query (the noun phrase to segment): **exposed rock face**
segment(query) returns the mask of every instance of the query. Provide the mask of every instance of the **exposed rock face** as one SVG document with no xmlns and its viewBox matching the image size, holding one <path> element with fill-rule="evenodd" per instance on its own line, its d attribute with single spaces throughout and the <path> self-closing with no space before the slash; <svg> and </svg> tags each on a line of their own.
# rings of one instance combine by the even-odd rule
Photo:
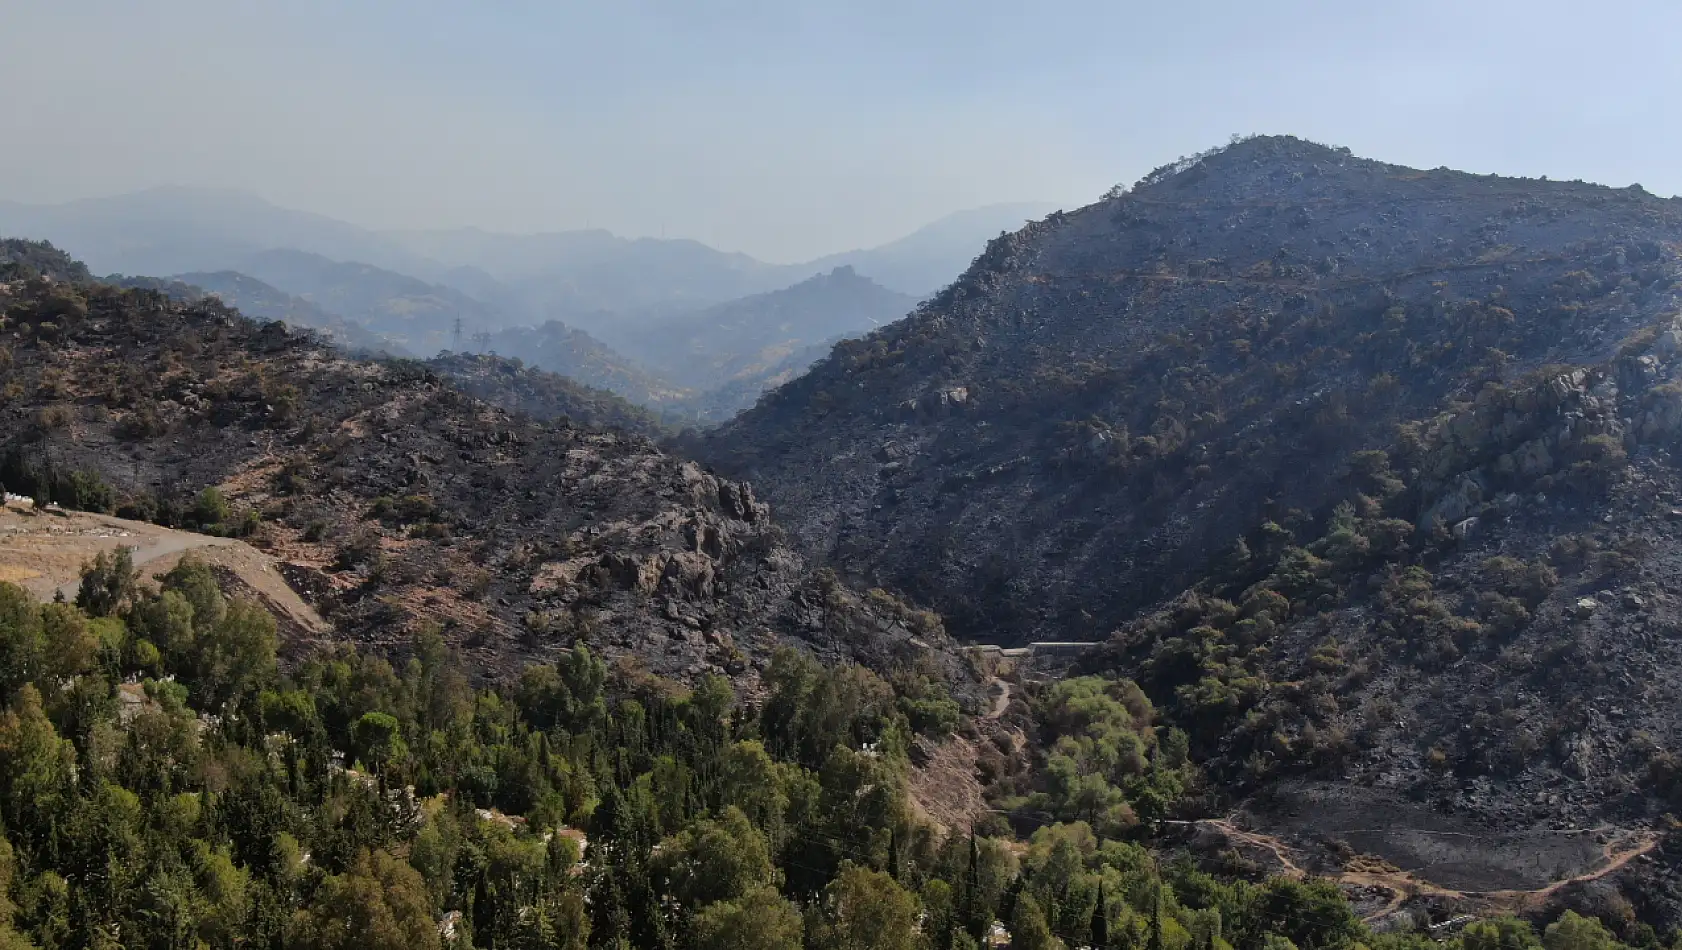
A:
<svg viewBox="0 0 1682 950">
<path fill-rule="evenodd" d="M 656 673 L 681 678 L 719 670 L 750 681 L 778 643 L 802 643 L 831 660 L 850 658 L 881 668 L 913 666 L 962 681 L 970 675 L 935 618 L 887 597 L 855 594 L 784 547 L 767 508 L 749 488 L 662 453 L 644 436 L 513 414 L 465 395 L 421 363 L 358 363 L 284 324 L 255 324 L 209 300 L 190 305 L 155 292 L 38 281 L 13 282 L 0 292 L 0 344 L 11 357 L 0 365 L 0 452 L 29 465 L 98 472 L 140 513 L 168 520 L 190 519 L 195 494 L 218 486 L 237 516 L 248 508 L 263 516 L 252 540 L 284 561 L 286 577 L 345 634 L 375 643 L 403 643 L 416 623 L 435 622 L 483 668 L 494 670 L 580 643 Z"/>
<path fill-rule="evenodd" d="M 1490 477 L 1535 479 L 1572 463 L 1585 440 L 1673 430 L 1682 408 L 1655 373 L 1678 344 L 1675 241 L 1682 238 L 1682 205 L 1635 190 L 1404 169 L 1291 139 L 1259 138 L 1154 174 L 1133 190 L 995 240 L 966 275 L 914 315 L 834 353 L 697 446 L 703 457 L 760 487 L 800 546 L 851 577 L 888 586 L 937 605 L 962 635 L 1004 642 L 1101 636 L 1140 609 L 1188 585 L 1243 532 L 1293 509 L 1320 514 L 1345 490 L 1350 452 L 1394 445 L 1398 425 L 1441 428 L 1409 521 L 1459 523 L 1488 501 Z M 1648 364 L 1607 364 L 1639 333 Z M 1488 382 L 1515 390 L 1498 401 L 1478 397 Z M 1467 440 L 1501 452 L 1471 460 Z"/>
</svg>

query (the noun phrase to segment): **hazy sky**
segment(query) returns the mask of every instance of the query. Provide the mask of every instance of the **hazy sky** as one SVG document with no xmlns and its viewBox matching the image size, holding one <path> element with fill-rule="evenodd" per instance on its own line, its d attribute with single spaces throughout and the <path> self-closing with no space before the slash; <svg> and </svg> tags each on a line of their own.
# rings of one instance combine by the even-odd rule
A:
<svg viewBox="0 0 1682 950">
<path fill-rule="evenodd" d="M 1641 184 L 1660 195 L 1681 192 L 1682 2 L 1571 2 L 1199 0 L 529 0 L 0 0 L 0 197 L 47 202 L 175 183 L 246 188 L 278 203 L 383 228 L 473 225 L 510 232 L 604 226 L 623 234 L 686 236 L 782 262 L 885 241 L 952 210 L 1003 201 L 1046 200 L 1074 207 L 1165 162 L 1247 132 L 1290 132 L 1403 164 Z"/>
</svg>

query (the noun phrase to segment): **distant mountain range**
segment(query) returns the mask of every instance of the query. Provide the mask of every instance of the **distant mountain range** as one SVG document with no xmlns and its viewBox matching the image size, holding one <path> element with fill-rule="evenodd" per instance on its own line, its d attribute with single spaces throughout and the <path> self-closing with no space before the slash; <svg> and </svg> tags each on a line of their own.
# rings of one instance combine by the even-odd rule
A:
<svg viewBox="0 0 1682 950">
<path fill-rule="evenodd" d="M 412 254 L 387 237 L 328 217 L 278 207 L 246 192 L 165 186 L 129 194 L 50 205 L 35 205 L 0 201 L 0 234 L 37 237 L 74 251 L 94 272 L 157 276 L 170 274 L 238 269 L 254 253 L 280 248 L 297 249 L 339 261 L 357 261 L 430 279 L 446 269 Z"/>
<path fill-rule="evenodd" d="M 990 238 L 1050 209 L 1036 204 L 996 205 L 950 215 L 898 241 L 795 265 L 771 264 L 688 240 L 627 239 L 599 229 L 513 236 L 472 229 L 379 233 L 324 216 L 282 208 L 238 191 L 168 187 L 49 206 L 0 202 L 0 234 L 47 240 L 88 261 L 93 272 L 175 279 L 205 289 L 257 316 L 317 327 L 345 345 L 430 357 L 441 352 L 495 352 L 620 393 L 630 400 L 695 421 L 718 421 L 754 401 L 762 390 L 798 374 L 837 340 L 896 319 L 963 271 Z"/>
<path fill-rule="evenodd" d="M 916 304 L 917 298 L 887 289 L 845 265 L 782 290 L 741 298 L 701 310 L 661 320 L 646 327 L 607 336 L 609 342 L 678 382 L 698 386 L 757 372 L 803 346 L 843 336 L 861 333 L 906 315 Z"/>
<path fill-rule="evenodd" d="M 246 257 L 240 269 L 268 283 L 304 297 L 316 305 L 393 340 L 418 356 L 427 356 L 459 346 L 454 336 L 459 325 L 465 341 L 478 333 L 494 330 L 515 322 L 506 312 L 453 288 L 359 262 L 338 262 L 317 254 L 288 249 L 265 251 Z"/>
<path fill-rule="evenodd" d="M 666 306 L 707 305 L 787 286 L 846 264 L 890 289 L 917 296 L 929 295 L 956 277 L 994 236 L 1054 210 L 1044 203 L 1000 204 L 954 213 L 888 245 L 840 253 L 803 264 L 771 264 L 685 239 L 622 238 L 601 229 L 518 235 L 464 229 L 381 233 L 321 215 L 281 208 L 247 192 L 170 186 L 115 196 L 44 205 L 0 201 L 0 233 L 33 235 L 82 254 L 93 272 L 155 275 L 235 269 L 254 253 L 278 249 L 298 250 L 341 262 L 358 262 L 456 288 L 491 304 L 498 291 L 525 290 L 534 304 L 618 313 Z"/>
<path fill-rule="evenodd" d="M 457 281 L 464 290 L 488 292 L 480 273 L 495 281 L 505 305 L 538 321 L 558 318 L 593 330 L 621 315 L 655 315 L 695 308 L 789 285 L 815 272 L 813 267 L 767 264 L 743 254 L 723 252 L 691 240 L 627 239 L 599 230 L 523 235 L 498 234 L 473 229 L 396 233 L 388 236 L 410 252 L 441 263 L 444 281 Z"/>
<path fill-rule="evenodd" d="M 527 312 L 560 319 L 605 336 L 602 318 L 639 323 L 659 322 L 676 313 L 781 288 L 846 265 L 891 290 L 917 297 L 931 295 L 964 271 L 988 240 L 1055 209 L 1041 202 L 996 205 L 954 213 L 890 244 L 840 253 L 802 264 L 780 265 L 764 263 L 744 254 L 719 251 L 693 240 L 626 239 L 601 230 L 524 235 L 499 234 L 473 229 L 390 233 L 385 235 L 410 253 L 466 271 L 475 282 L 484 274 L 500 282 Z M 462 275 L 446 274 L 440 279 L 473 294 Z"/>
<path fill-rule="evenodd" d="M 512 327 L 493 335 L 487 342 L 475 345 L 475 353 L 481 348 L 491 354 L 517 359 L 536 368 L 565 376 L 589 386 L 614 392 L 639 405 L 656 408 L 669 406 L 694 395 L 689 389 L 675 384 L 644 368 L 586 332 L 558 321 L 552 321 L 536 327 Z"/>
<path fill-rule="evenodd" d="M 734 300 L 639 327 L 625 328 L 607 337 L 609 343 L 675 383 L 698 391 L 683 407 L 684 422 L 719 422 L 752 405 L 762 392 L 798 375 L 840 339 L 862 334 L 907 315 L 917 303 L 917 298 L 887 289 L 846 265 L 787 288 Z"/>
</svg>

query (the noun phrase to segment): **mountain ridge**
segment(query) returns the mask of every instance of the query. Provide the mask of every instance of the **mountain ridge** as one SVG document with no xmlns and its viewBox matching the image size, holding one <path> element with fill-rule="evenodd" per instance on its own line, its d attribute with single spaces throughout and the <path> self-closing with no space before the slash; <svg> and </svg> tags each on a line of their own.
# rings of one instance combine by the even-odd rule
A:
<svg viewBox="0 0 1682 950">
<path fill-rule="evenodd" d="M 475 228 L 404 231 L 371 230 L 324 215 L 285 208 L 243 190 L 162 186 L 133 192 L 46 205 L 0 200 L 0 232 L 46 238 L 63 247 L 80 248 L 96 272 L 152 275 L 233 270 L 250 254 L 286 249 L 321 255 L 339 263 L 359 262 L 453 288 L 516 314 L 524 322 L 572 318 L 586 330 L 592 325 L 576 320 L 600 309 L 632 315 L 651 307 L 656 316 L 672 307 L 702 307 L 787 286 L 846 263 L 896 290 L 918 296 L 933 292 L 962 270 L 1003 222 L 1051 209 L 1041 202 L 993 205 L 951 213 L 887 244 L 828 255 L 810 262 L 771 264 L 742 253 L 717 250 L 693 239 L 625 238 L 599 228 L 514 235 Z"/>
<path fill-rule="evenodd" d="M 389 269 L 411 272 L 423 278 L 442 269 L 439 265 L 420 259 L 374 233 L 328 216 L 281 207 L 245 190 L 160 185 L 134 192 L 47 205 L 0 201 L 0 232 L 48 238 L 62 247 L 75 248 L 96 272 L 156 275 L 236 269 L 246 255 L 282 247 L 295 247 L 338 260 L 356 260 Z"/>
<path fill-rule="evenodd" d="M 1409 258 L 1393 271 L 1379 271 L 1377 260 L 1314 258 L 1301 249 L 1326 238 L 1299 224 L 1316 202 L 1336 202 L 1329 194 L 1275 204 L 1253 197 L 1251 185 L 1235 186 L 1192 212 L 1225 225 L 1295 207 L 1294 219 L 1277 228 L 1295 242 L 1277 262 L 1274 249 L 1242 265 L 1212 259 L 1217 251 L 1258 254 L 1258 227 L 1225 230 L 1217 249 L 1207 227 L 1192 237 L 1168 218 L 1185 189 L 1224 187 L 1201 164 L 1223 162 L 1232 169 L 1258 151 L 1277 149 L 1301 163 L 1337 170 L 1357 161 L 1342 151 L 1277 139 L 1262 139 L 1234 150 L 1218 152 L 1176 173 L 1167 165 L 1130 192 L 1068 214 L 1056 215 L 994 242 L 968 273 L 904 321 L 839 348 L 809 374 L 768 395 L 759 407 L 719 431 L 713 459 L 762 480 L 776 474 L 755 464 L 755 451 L 769 459 L 784 447 L 813 446 L 811 431 L 834 430 L 817 422 L 824 417 L 855 419 L 859 444 L 878 444 L 886 432 L 955 429 L 970 428 L 992 385 L 1024 425 L 1034 425 L 1045 409 L 1059 413 L 1069 426 L 1091 429 L 1083 438 L 1099 456 L 1112 451 L 1157 451 L 1160 440 L 1183 452 L 1197 442 L 1191 434 L 1158 433 L 1155 408 L 1126 420 L 1087 422 L 1069 412 L 1082 401 L 1117 412 L 1094 386 L 1113 385 L 1129 371 L 1109 367 L 1152 357 L 1139 368 L 1156 375 L 1173 371 L 1175 326 L 1159 317 L 1164 301 L 1182 305 L 1195 316 L 1210 311 L 1209 304 L 1243 304 L 1246 291 L 1267 296 L 1254 302 L 1300 320 L 1316 307 L 1304 294 L 1323 285 L 1365 306 L 1377 298 L 1356 298 L 1367 290 L 1383 294 L 1386 283 L 1413 280 L 1433 266 L 1423 241 L 1376 250 L 1352 230 L 1347 242 L 1368 259 L 1394 252 Z M 1494 258 L 1450 263 L 1448 273 L 1488 273 L 1564 260 L 1537 261 L 1518 249 L 1488 241 L 1475 252 Z M 839 481 L 855 515 L 882 482 L 876 469 L 888 464 L 865 453 L 851 453 L 851 467 L 871 478 Z M 1420 176 L 1398 184 L 1428 192 L 1441 186 L 1430 174 L 1375 162 L 1350 166 L 1358 176 Z M 1546 187 L 1662 207 L 1680 207 L 1649 196 L 1566 183 L 1546 183 Z M 1502 202 L 1503 181 L 1444 172 L 1441 182 L 1485 189 L 1479 201 Z M 797 427 L 732 461 L 731 440 L 752 446 L 758 425 L 766 436 Z M 1111 295 L 1116 307 L 1142 307 L 1135 317 L 1092 301 L 1100 293 Z M 1063 272 L 1038 272 L 1051 248 L 1070 260 L 1049 262 Z M 993 464 L 1018 464 L 1016 450 L 1003 444 Z M 833 410 L 811 408 L 820 390 L 839 402 Z M 1106 448 L 1121 427 L 1129 432 L 1124 450 Z M 1481 220 L 1456 239 L 1476 244 Z M 1247 351 L 1217 353 L 1228 361 L 1252 360 Z M 1004 293 L 1017 295 L 1002 310 L 991 298 Z M 1014 346 L 1028 347 L 1033 356 L 1015 362 Z M 1037 375 L 1070 372 L 1067 382 Z M 824 546 L 815 535 L 807 535 L 814 551 Z M 1081 314 L 1077 324 L 1057 308 Z M 1012 373 L 1010 381 L 982 374 Z M 1035 394 L 1039 383 L 1057 385 Z M 888 469 L 901 474 L 910 463 Z"/>
<path fill-rule="evenodd" d="M 968 273 L 905 320 L 849 342 L 732 422 L 688 441 L 688 449 L 765 496 L 799 548 L 855 583 L 883 586 L 940 611 L 957 637 L 981 641 L 1076 640 L 1095 644 L 1076 669 L 1133 680 L 1187 741 L 1227 804 L 1247 803 L 1261 829 L 1304 829 L 1293 813 L 1339 815 L 1324 827 L 1399 867 L 1438 861 L 1426 835 L 1368 833 L 1406 800 L 1452 834 L 1526 836 L 1586 827 L 1644 828 L 1678 806 L 1675 761 L 1682 737 L 1670 705 L 1682 692 L 1675 629 L 1682 629 L 1682 554 L 1671 522 L 1682 515 L 1682 203 L 1631 189 L 1408 169 L 1287 137 L 1261 137 L 1162 167 L 1133 188 L 995 240 Z M 1457 858 L 1501 864 L 1494 850 Z"/>
<path fill-rule="evenodd" d="M 626 328 L 610 338 L 617 347 L 675 383 L 696 391 L 684 403 L 700 412 L 701 421 L 719 422 L 752 403 L 760 392 L 797 374 L 838 340 L 895 320 L 911 310 L 916 298 L 894 292 L 844 265 L 786 288 L 739 299 L 653 323 L 646 327 Z"/>
<path fill-rule="evenodd" d="M 291 325 L 319 331 L 334 344 L 352 351 L 374 355 L 405 356 L 410 355 L 392 341 L 336 314 L 327 312 L 305 299 L 287 293 L 253 277 L 236 271 L 179 274 L 163 279 L 113 276 L 106 279 L 125 287 L 157 290 L 190 303 L 209 295 L 255 319 L 286 322 Z"/>
<path fill-rule="evenodd" d="M 751 683 L 779 644 L 805 644 L 820 655 L 922 664 L 959 683 L 974 678 L 934 619 L 885 596 L 852 593 L 781 546 L 779 531 L 748 487 L 721 481 L 687 461 L 661 453 L 647 437 L 556 417 L 541 421 L 471 398 L 427 366 L 408 360 L 357 361 L 279 323 L 256 324 L 210 298 L 193 301 L 91 281 L 34 279 L 26 272 L 0 286 L 7 319 L 0 332 L 8 356 L 0 458 L 10 485 L 63 494 L 65 505 L 117 508 L 122 516 L 243 536 L 281 562 L 287 581 L 347 638 L 385 649 L 434 624 L 484 673 L 505 671 L 580 643 L 632 668 L 685 680 L 718 671 Z M 36 273 L 80 275 L 67 257 L 40 244 L 0 243 L 0 260 L 26 260 Z"/>
</svg>

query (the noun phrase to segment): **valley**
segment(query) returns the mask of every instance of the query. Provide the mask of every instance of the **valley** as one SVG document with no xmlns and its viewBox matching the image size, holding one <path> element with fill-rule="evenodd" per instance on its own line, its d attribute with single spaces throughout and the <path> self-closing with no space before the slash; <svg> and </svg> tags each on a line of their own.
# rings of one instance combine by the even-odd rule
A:
<svg viewBox="0 0 1682 950">
<path fill-rule="evenodd" d="M 199 267 L 105 281 L 55 246 L 8 238 L 0 250 L 0 536 L 0 683 L 18 698 L 0 722 L 0 813 L 30 885 L 11 919 L 34 936 L 59 932 L 50 875 L 85 875 L 106 828 L 134 831 L 135 868 L 174 867 L 173 841 L 206 841 L 181 879 L 245 874 L 237 927 L 181 910 L 209 945 L 220 925 L 282 945 L 330 946 L 344 907 L 394 897 L 387 946 L 876 950 L 878 929 L 919 950 L 983 945 L 1198 950 L 1528 948 L 1576 927 L 1591 950 L 1661 947 L 1682 921 L 1682 720 L 1682 470 L 1682 203 L 1640 190 L 1404 168 L 1295 138 L 1259 135 L 1160 168 L 1132 186 L 993 238 L 945 288 L 903 289 L 936 258 L 861 252 L 814 274 L 674 242 L 450 232 L 372 235 L 291 219 L 398 269 L 251 243 L 219 270 L 203 235 L 135 257 Z M 154 915 L 153 899 L 109 897 L 107 910 L 79 909 L 77 937 Z M 320 863 L 266 852 L 283 834 Z M 114 721 L 106 700 L 121 691 L 140 712 Z M 272 830 L 249 838 L 231 813 Z"/>
</svg>

